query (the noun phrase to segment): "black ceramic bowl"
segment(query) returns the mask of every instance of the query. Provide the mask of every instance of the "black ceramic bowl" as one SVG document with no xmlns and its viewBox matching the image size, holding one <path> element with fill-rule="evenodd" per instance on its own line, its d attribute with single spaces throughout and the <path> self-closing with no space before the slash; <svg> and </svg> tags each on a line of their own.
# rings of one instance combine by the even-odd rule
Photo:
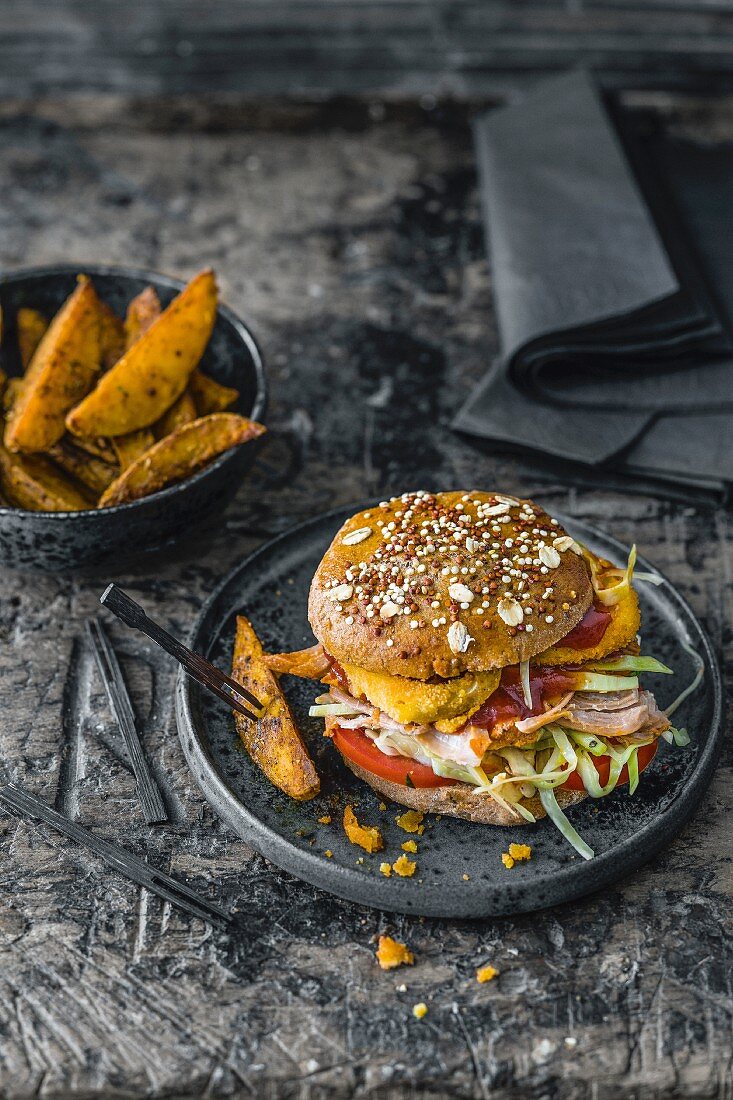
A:
<svg viewBox="0 0 733 1100">
<path fill-rule="evenodd" d="M 245 469 L 250 465 L 259 447 L 257 441 L 224 453 L 210 465 L 184 481 L 135 502 L 104 509 L 75 512 L 32 512 L 10 507 L 0 507 L 0 562 L 11 567 L 46 571 L 60 571 L 100 565 L 113 560 L 116 565 L 144 551 L 154 551 L 200 523 L 201 519 L 222 507 L 236 492 Z M 32 269 L 0 277 L 0 303 L 5 321 L 2 365 L 9 375 L 20 373 L 20 364 L 14 357 L 16 311 L 21 307 L 37 308 L 50 318 L 74 289 L 77 273 L 89 274 L 101 299 L 123 317 L 128 302 L 147 285 L 154 286 L 164 307 L 185 286 L 181 281 L 143 270 L 84 264 Z M 249 329 L 226 306 L 220 306 L 212 336 L 201 363 L 202 369 L 217 381 L 239 389 L 240 397 L 234 411 L 261 421 L 266 407 L 266 381 L 261 353 Z"/>
</svg>

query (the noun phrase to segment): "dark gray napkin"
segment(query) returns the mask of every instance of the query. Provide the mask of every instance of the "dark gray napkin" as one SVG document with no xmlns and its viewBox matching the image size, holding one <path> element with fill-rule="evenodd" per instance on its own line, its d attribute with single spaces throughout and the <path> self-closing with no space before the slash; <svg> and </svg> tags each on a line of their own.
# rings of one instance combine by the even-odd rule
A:
<svg viewBox="0 0 733 1100">
<path fill-rule="evenodd" d="M 501 342 L 501 357 L 456 416 L 454 427 L 490 440 L 591 465 L 612 464 L 619 469 L 710 489 L 733 479 L 733 464 L 707 436 L 704 423 L 717 430 L 733 411 L 733 354 L 719 304 L 708 290 L 711 274 L 701 262 L 698 237 L 705 236 L 718 247 L 716 279 L 727 262 L 728 287 L 733 292 L 733 263 L 720 242 L 726 215 L 725 201 L 718 201 L 713 215 L 705 194 L 712 184 L 721 189 L 722 179 L 701 181 L 700 165 L 688 166 L 685 151 L 665 149 L 664 161 L 649 134 L 628 131 L 622 141 L 588 75 L 578 72 L 545 83 L 519 105 L 490 113 L 477 120 L 476 139 Z M 693 248 L 682 215 L 699 221 L 702 208 L 707 223 L 691 225 Z M 680 210 L 674 188 L 685 187 L 687 211 Z"/>
</svg>

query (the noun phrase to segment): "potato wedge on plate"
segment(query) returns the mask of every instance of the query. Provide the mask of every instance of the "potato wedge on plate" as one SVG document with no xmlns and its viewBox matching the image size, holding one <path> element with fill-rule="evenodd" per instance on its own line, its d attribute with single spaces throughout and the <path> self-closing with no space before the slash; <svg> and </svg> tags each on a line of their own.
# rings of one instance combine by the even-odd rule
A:
<svg viewBox="0 0 733 1100">
<path fill-rule="evenodd" d="M 126 503 L 148 495 L 189 476 L 210 462 L 220 453 L 261 436 L 267 430 L 263 425 L 232 413 L 220 413 L 198 419 L 181 427 L 155 444 L 123 472 L 102 495 L 97 506 L 104 507 Z"/>
<path fill-rule="evenodd" d="M 72 434 L 88 437 L 123 435 L 156 422 L 186 389 L 190 375 L 198 364 L 211 335 L 216 318 L 217 290 L 213 272 L 207 269 L 195 277 L 101 379 L 95 388 L 66 417 L 66 426 Z"/>
<path fill-rule="evenodd" d="M 320 782 L 316 769 L 296 727 L 288 706 L 276 678 L 264 662 L 262 646 L 249 620 L 240 614 L 237 620 L 232 669 L 232 678 L 245 687 L 265 705 L 265 715 L 254 721 L 235 711 L 235 722 L 239 736 L 253 761 L 276 787 L 292 798 L 303 801 L 312 798 L 319 792 Z"/>
</svg>

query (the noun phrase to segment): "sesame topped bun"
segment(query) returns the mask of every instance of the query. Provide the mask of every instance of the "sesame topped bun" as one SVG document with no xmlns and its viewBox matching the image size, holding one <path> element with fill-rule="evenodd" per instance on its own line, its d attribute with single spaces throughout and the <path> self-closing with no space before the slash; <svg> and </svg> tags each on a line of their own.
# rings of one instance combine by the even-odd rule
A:
<svg viewBox="0 0 733 1100">
<path fill-rule="evenodd" d="M 538 504 L 497 493 L 460 491 L 432 494 L 425 492 L 406 493 L 354 516 L 339 530 L 314 576 L 309 597 L 309 620 L 317 638 L 334 658 L 372 671 L 423 680 L 502 668 L 533 657 L 561 641 L 581 620 L 594 599 L 590 571 L 572 538 Z"/>
</svg>

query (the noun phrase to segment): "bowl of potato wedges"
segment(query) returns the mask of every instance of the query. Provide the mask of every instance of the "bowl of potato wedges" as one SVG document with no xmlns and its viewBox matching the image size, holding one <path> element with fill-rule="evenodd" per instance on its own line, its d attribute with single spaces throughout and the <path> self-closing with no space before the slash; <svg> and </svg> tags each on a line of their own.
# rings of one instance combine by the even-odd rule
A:
<svg viewBox="0 0 733 1100">
<path fill-rule="evenodd" d="M 266 383 L 261 353 L 248 327 L 220 302 L 214 271 L 205 268 L 186 283 L 148 271 L 106 266 L 66 265 L 0 276 L 1 333 L 0 344 L 0 562 L 21 569 L 60 571 L 121 562 L 200 530 L 202 519 L 224 506 L 240 486 L 265 434 Z"/>
</svg>

